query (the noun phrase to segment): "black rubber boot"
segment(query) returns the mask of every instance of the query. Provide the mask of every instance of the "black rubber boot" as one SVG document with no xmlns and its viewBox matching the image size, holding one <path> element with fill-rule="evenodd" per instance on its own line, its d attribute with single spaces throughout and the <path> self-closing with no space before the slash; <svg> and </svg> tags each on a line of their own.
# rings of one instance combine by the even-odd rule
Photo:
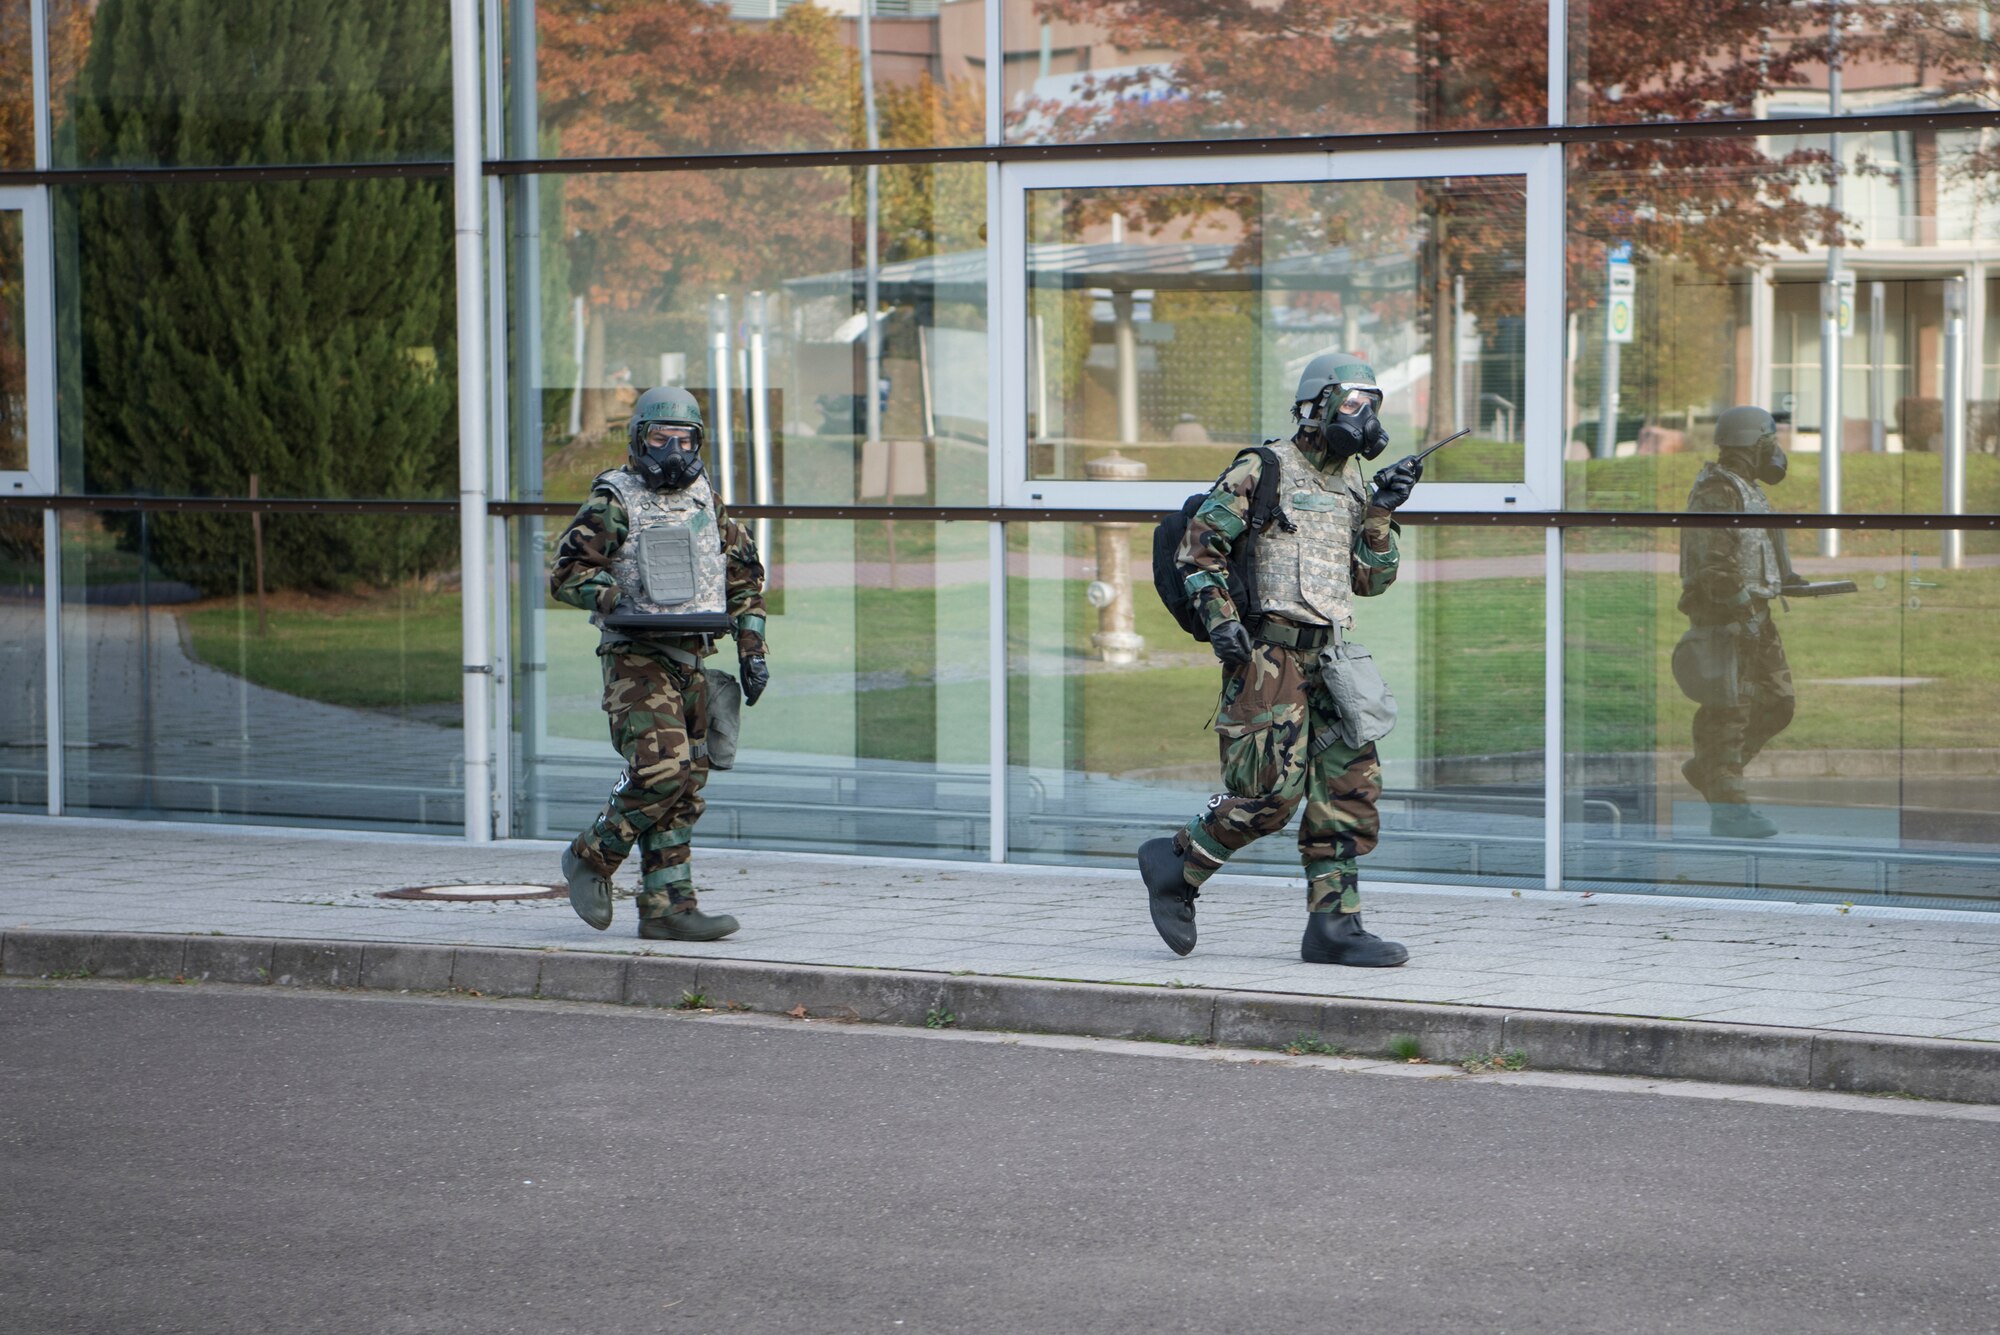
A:
<svg viewBox="0 0 2000 1335">
<path fill-rule="evenodd" d="M 671 909 L 664 915 L 642 918 L 639 923 L 638 934 L 642 939 L 693 942 L 707 942 L 723 939 L 739 930 L 739 922 L 732 916 L 724 914 L 709 915 L 691 906 L 684 909 Z"/>
<path fill-rule="evenodd" d="M 572 848 L 564 851 L 561 858 L 561 868 L 567 884 L 570 902 L 577 915 L 589 926 L 600 931 L 607 929 L 613 920 L 613 888 L 612 883 L 583 861 Z"/>
<path fill-rule="evenodd" d="M 1721 838 L 1760 839 L 1774 837 L 1779 831 L 1775 822 L 1753 807 L 1740 803 L 1721 803 L 1711 807 L 1711 836 Z"/>
<path fill-rule="evenodd" d="M 1153 923 L 1162 939 L 1176 955 L 1185 956 L 1193 950 L 1197 938 L 1194 903 L 1199 891 L 1187 883 L 1183 872 L 1185 860 L 1170 836 L 1145 841 L 1137 851 L 1138 866 L 1149 894 L 1149 905 Z"/>
<path fill-rule="evenodd" d="M 1391 967 L 1406 963 L 1409 951 L 1399 943 L 1388 941 L 1364 930 L 1358 913 L 1309 913 L 1301 947 L 1301 958 L 1308 963 L 1343 965 L 1357 967 Z"/>
</svg>

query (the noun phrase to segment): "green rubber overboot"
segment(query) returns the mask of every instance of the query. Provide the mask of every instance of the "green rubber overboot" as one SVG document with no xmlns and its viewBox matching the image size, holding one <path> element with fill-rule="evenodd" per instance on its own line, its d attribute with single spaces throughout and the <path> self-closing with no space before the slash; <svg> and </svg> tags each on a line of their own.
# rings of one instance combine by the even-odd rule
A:
<svg viewBox="0 0 2000 1335">
<path fill-rule="evenodd" d="M 709 942 L 725 938 L 739 930 L 739 923 L 733 916 L 722 914 L 712 915 L 701 912 L 691 901 L 684 907 L 670 908 L 666 914 L 641 918 L 637 933 L 642 939 L 693 942 Z"/>
<path fill-rule="evenodd" d="M 567 884 L 570 902 L 577 915 L 589 926 L 600 931 L 607 929 L 613 920 L 613 884 L 579 857 L 573 847 L 565 849 L 561 858 L 561 868 Z"/>
</svg>

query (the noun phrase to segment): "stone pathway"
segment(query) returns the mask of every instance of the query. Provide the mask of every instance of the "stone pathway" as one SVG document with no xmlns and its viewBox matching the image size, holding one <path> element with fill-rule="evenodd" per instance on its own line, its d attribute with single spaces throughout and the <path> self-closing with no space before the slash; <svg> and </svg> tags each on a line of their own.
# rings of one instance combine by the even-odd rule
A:
<svg viewBox="0 0 2000 1335">
<path fill-rule="evenodd" d="M 1201 947 L 1185 960 L 1169 955 L 1152 932 L 1135 876 L 1047 868 L 702 850 L 696 864 L 705 906 L 741 917 L 743 932 L 719 945 L 663 948 L 635 940 L 629 900 L 609 934 L 590 932 L 561 900 L 447 904 L 377 899 L 379 891 L 429 883 L 554 882 L 559 844 L 521 841 L 476 848 L 451 839 L 0 816 L 0 927 L 141 931 L 657 953 L 808 964 L 878 967 L 1614 1014 L 2000 1041 L 2000 914 L 1812 906 L 1638 896 L 1397 886 L 1370 891 L 1369 927 L 1411 945 L 1410 965 L 1375 973 L 1310 966 L 1296 960 L 1303 888 L 1293 880 L 1217 876 L 1200 900 Z"/>
</svg>

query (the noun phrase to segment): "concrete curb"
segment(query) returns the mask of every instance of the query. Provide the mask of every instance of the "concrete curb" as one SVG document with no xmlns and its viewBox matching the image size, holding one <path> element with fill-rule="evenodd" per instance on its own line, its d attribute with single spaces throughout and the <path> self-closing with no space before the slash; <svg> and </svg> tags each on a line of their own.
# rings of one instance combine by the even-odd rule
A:
<svg viewBox="0 0 2000 1335">
<path fill-rule="evenodd" d="M 1301 1043 L 1307 1050 L 1390 1057 L 1413 1039 L 1424 1057 L 1443 1062 L 1518 1052 L 1530 1068 L 1850 1092 L 1898 1094 L 1970 1103 L 2000 1103 L 2000 1044 L 1544 1011 L 1524 1011 L 1204 989 L 1121 985 L 699 958 L 397 943 L 368 943 L 17 929 L 0 934 L 0 974 L 20 978 L 152 979 L 556 999 L 673 1008 L 691 1001 L 709 1007 L 787 1013 L 802 1007 L 811 1018 L 1274 1048 Z"/>
</svg>

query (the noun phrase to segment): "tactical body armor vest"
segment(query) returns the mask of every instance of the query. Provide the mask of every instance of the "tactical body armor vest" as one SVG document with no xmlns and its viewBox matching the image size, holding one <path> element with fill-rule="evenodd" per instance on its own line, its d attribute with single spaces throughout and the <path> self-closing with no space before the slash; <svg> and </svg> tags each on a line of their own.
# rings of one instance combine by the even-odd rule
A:
<svg viewBox="0 0 2000 1335">
<path fill-rule="evenodd" d="M 1329 475 L 1315 468 L 1292 440 L 1269 441 L 1280 467 L 1279 505 L 1295 524 L 1292 532 L 1275 523 L 1259 537 L 1255 558 L 1259 610 L 1304 624 L 1352 626 L 1352 547 L 1367 506 L 1358 463 L 1350 457 L 1339 472 Z"/>
<path fill-rule="evenodd" d="M 621 591 L 621 602 L 613 614 L 595 614 L 591 620 L 604 630 L 626 634 L 714 634 L 728 631 L 726 562 L 709 482 L 704 476 L 682 490 L 654 491 L 627 467 L 601 473 L 592 486 L 613 492 L 629 517 L 627 539 L 612 560 L 611 571 Z"/>
<path fill-rule="evenodd" d="M 1739 571 L 1745 591 L 1752 597 L 1768 600 L 1779 596 L 1785 564 L 1779 553 L 1779 541 L 1772 530 L 1759 528 L 1737 529 Z M 1736 493 L 1744 514 L 1771 513 L 1771 508 L 1761 487 L 1715 462 L 1705 464 L 1694 485 L 1696 494 L 1718 477 L 1726 480 Z M 1681 573 L 1684 582 L 1692 576 L 1690 547 L 1683 542 L 1681 558 Z"/>
</svg>

